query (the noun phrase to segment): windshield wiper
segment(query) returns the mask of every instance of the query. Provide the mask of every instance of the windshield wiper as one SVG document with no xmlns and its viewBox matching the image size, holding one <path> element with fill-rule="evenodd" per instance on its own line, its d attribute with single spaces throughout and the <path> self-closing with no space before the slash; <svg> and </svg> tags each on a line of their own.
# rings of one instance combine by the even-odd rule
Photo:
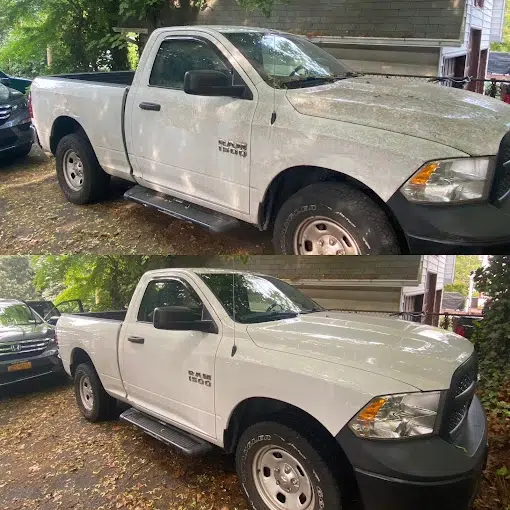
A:
<svg viewBox="0 0 510 510">
<path fill-rule="evenodd" d="M 290 89 L 297 88 L 311 84 L 317 84 L 320 82 L 325 83 L 329 83 L 350 78 L 357 77 L 361 76 L 361 74 L 353 72 L 347 72 L 341 75 L 321 76 L 315 76 L 305 77 L 301 79 L 296 80 L 292 80 L 283 84 L 284 87 Z"/>
</svg>

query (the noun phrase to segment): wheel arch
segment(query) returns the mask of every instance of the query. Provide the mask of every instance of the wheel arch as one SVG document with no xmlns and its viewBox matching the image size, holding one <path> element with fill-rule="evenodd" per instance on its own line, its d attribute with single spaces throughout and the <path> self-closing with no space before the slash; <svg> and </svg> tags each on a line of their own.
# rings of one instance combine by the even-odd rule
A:
<svg viewBox="0 0 510 510">
<path fill-rule="evenodd" d="M 73 133 L 77 133 L 80 132 L 86 135 L 84 130 L 81 124 L 75 119 L 71 117 L 67 116 L 61 116 L 57 117 L 53 123 L 51 132 L 50 137 L 50 149 L 52 154 L 55 155 L 58 144 L 63 137 Z"/>
<path fill-rule="evenodd" d="M 93 361 L 87 352 L 81 348 L 77 347 L 72 350 L 70 360 L 70 368 L 71 376 L 74 377 L 77 368 L 79 364 L 86 363 L 90 363 L 94 367 Z"/>
<path fill-rule="evenodd" d="M 235 449 L 240 436 L 246 428 L 260 421 L 270 421 L 271 418 L 288 416 L 292 418 L 299 418 L 300 422 L 307 428 L 321 434 L 324 438 L 329 438 L 336 443 L 334 437 L 322 424 L 319 420 L 304 410 L 286 402 L 276 399 L 265 397 L 250 397 L 238 403 L 231 413 L 227 423 L 227 427 L 224 431 L 224 449 L 231 454 Z"/>
<path fill-rule="evenodd" d="M 259 205 L 258 214 L 258 225 L 261 230 L 267 230 L 269 226 L 275 219 L 279 209 L 290 197 L 302 189 L 312 184 L 324 182 L 342 182 L 347 183 L 369 196 L 384 211 L 395 231 L 404 254 L 409 252 L 409 247 L 403 230 L 398 220 L 384 200 L 367 185 L 353 177 L 338 171 L 318 166 L 305 165 L 291 167 L 283 170 L 273 178 L 266 190 L 262 201 Z"/>
</svg>

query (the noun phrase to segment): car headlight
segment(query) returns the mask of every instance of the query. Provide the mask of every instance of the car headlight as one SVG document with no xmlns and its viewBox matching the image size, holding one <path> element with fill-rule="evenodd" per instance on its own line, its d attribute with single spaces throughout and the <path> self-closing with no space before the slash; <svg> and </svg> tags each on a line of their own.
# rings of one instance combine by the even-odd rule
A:
<svg viewBox="0 0 510 510">
<path fill-rule="evenodd" d="M 374 398 L 350 421 L 349 426 L 356 436 L 364 438 L 383 439 L 397 439 L 417 436 L 430 435 L 434 433 L 438 415 L 441 392 L 432 392 L 401 394 L 382 396 Z"/>
<path fill-rule="evenodd" d="M 12 111 L 14 111 L 18 109 L 22 109 L 27 107 L 27 103 L 26 101 L 22 101 L 22 102 L 12 105 Z"/>
<path fill-rule="evenodd" d="M 483 200 L 488 198 L 494 172 L 496 157 L 485 157 L 483 158 L 465 158 L 436 161 L 428 163 L 422 167 L 402 186 L 401 191 L 409 201 L 427 203 L 458 203 L 476 200 Z"/>
</svg>

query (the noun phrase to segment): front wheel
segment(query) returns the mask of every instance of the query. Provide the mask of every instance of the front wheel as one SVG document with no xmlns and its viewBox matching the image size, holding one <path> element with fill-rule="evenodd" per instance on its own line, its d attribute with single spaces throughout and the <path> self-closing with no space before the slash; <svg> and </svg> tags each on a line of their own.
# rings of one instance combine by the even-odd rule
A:
<svg viewBox="0 0 510 510">
<path fill-rule="evenodd" d="M 236 451 L 236 468 L 245 493 L 252 507 L 256 510 L 341 510 L 342 505 L 340 487 L 338 481 L 317 449 L 304 437 L 296 431 L 282 424 L 271 422 L 262 422 L 249 427 L 241 436 Z"/>
<path fill-rule="evenodd" d="M 385 212 L 368 195 L 346 183 L 329 182 L 313 184 L 299 191 L 288 199 L 278 212 L 274 227 L 273 245 L 277 253 L 300 255 L 370 255 L 397 254 L 401 252 L 396 234 Z"/>
</svg>

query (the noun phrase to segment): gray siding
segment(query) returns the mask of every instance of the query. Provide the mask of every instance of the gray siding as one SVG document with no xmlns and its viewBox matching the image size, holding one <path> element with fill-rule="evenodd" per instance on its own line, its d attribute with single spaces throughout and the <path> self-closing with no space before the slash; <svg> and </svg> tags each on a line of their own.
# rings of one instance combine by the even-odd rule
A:
<svg viewBox="0 0 510 510">
<path fill-rule="evenodd" d="M 460 40 L 465 6 L 465 0 L 454 2 L 450 0 L 394 0 L 387 2 L 372 0 L 291 0 L 287 2 L 276 2 L 270 20 L 257 12 L 248 12 L 239 6 L 235 0 L 217 0 L 209 3 L 208 7 L 199 14 L 197 23 L 205 24 L 243 25 L 273 28 L 314 36 L 369 37 L 456 40 Z"/>
</svg>

